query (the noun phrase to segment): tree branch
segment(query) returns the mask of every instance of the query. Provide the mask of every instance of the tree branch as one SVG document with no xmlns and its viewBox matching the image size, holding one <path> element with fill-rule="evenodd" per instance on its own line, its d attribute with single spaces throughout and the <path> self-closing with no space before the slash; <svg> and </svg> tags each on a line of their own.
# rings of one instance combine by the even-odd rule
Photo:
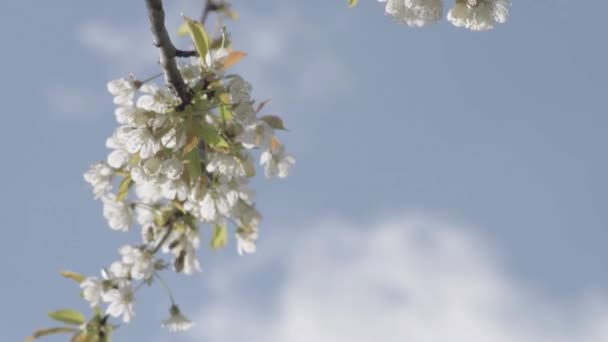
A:
<svg viewBox="0 0 608 342">
<path fill-rule="evenodd" d="M 207 19 L 210 13 L 219 9 L 219 6 L 212 0 L 206 0 L 200 20 L 201 24 L 205 25 Z"/>
<path fill-rule="evenodd" d="M 177 54 L 177 50 L 171 41 L 170 37 L 165 26 L 165 14 L 163 9 L 162 0 L 145 0 L 149 19 L 153 36 L 153 41 L 160 51 L 159 63 L 164 73 L 166 82 L 177 94 L 181 101 L 178 110 L 182 110 L 192 101 L 192 95 L 190 90 L 184 81 L 178 69 L 175 59 Z"/>
<path fill-rule="evenodd" d="M 198 56 L 198 52 L 194 50 L 181 50 L 177 49 L 176 52 L 175 56 L 178 57 L 191 57 Z"/>
</svg>

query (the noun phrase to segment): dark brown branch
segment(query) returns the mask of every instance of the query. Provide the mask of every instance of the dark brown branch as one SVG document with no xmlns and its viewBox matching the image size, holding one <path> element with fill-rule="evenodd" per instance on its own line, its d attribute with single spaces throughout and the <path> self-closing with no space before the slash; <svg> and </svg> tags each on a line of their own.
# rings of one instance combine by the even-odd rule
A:
<svg viewBox="0 0 608 342">
<path fill-rule="evenodd" d="M 181 105 L 177 109 L 182 110 L 192 101 L 192 95 L 190 90 L 184 81 L 178 69 L 175 59 L 177 54 L 177 50 L 172 42 L 165 26 L 165 14 L 163 9 L 162 0 L 145 0 L 152 31 L 154 44 L 159 48 L 160 52 L 159 64 L 163 70 L 167 84 L 176 92 L 181 101 Z"/>
<path fill-rule="evenodd" d="M 193 57 L 198 56 L 198 52 L 194 50 L 181 50 L 177 49 L 175 55 L 177 57 Z"/>
<path fill-rule="evenodd" d="M 211 12 L 219 10 L 221 7 L 212 0 L 206 0 L 202 15 L 200 21 L 204 26 L 208 17 Z"/>
</svg>

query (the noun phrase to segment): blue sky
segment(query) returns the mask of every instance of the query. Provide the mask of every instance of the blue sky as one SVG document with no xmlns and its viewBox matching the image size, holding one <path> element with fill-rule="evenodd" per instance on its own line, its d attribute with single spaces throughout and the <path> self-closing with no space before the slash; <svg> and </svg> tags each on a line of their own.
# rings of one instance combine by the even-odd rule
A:
<svg viewBox="0 0 608 342">
<path fill-rule="evenodd" d="M 238 258 L 233 244 L 220 253 L 201 251 L 202 274 L 189 278 L 172 275 L 169 279 L 184 310 L 197 322 L 193 333 L 174 337 L 156 325 L 166 314 L 168 302 L 158 287 L 143 292 L 136 310 L 138 320 L 118 331 L 117 341 L 291 341 L 440 341 L 572 341 L 599 342 L 608 340 L 608 273 L 606 269 L 608 230 L 607 94 L 608 64 L 603 17 L 608 4 L 596 1 L 591 8 L 568 0 L 516 1 L 508 23 L 490 32 L 476 33 L 455 29 L 446 22 L 423 29 L 411 29 L 391 22 L 376 1 L 362 1 L 356 9 L 347 10 L 344 1 L 233 1 L 242 18 L 230 24 L 236 48 L 250 53 L 238 69 L 253 85 L 257 99 L 273 98 L 267 112 L 282 115 L 290 131 L 281 137 L 298 162 L 287 181 L 255 181 L 259 207 L 265 218 L 257 255 Z M 37 2 L 7 0 L 0 25 L 5 33 L 1 70 L 5 80 L 0 88 L 5 120 L 1 141 L 7 149 L 0 172 L 5 180 L 1 206 L 6 243 L 1 253 L 5 310 L 0 313 L 0 327 L 5 340 L 19 340 L 36 328 L 51 324 L 44 313 L 61 307 L 86 308 L 75 286 L 57 276 L 57 270 L 70 269 L 92 275 L 117 257 L 116 251 L 124 242 L 136 240 L 138 233 L 120 234 L 110 231 L 82 176 L 90 164 L 106 157 L 104 142 L 115 126 L 111 98 L 104 90 L 107 81 L 133 72 L 144 79 L 158 70 L 142 1 L 73 2 L 69 1 Z M 166 7 L 170 26 L 175 32 L 182 13 L 198 16 L 200 1 L 179 0 Z"/>
</svg>

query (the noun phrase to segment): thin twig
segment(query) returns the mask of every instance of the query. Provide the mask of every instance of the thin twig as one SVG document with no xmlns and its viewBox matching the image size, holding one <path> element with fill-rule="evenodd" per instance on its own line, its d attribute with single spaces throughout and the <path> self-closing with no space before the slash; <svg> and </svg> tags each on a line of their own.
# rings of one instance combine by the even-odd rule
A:
<svg viewBox="0 0 608 342">
<path fill-rule="evenodd" d="M 166 230 L 165 233 L 161 239 L 151 252 L 151 254 L 156 254 L 158 251 L 167 240 L 171 234 L 173 229 L 173 225 L 169 225 Z"/>
<path fill-rule="evenodd" d="M 191 57 L 198 56 L 198 52 L 194 50 L 181 50 L 177 49 L 176 52 L 175 56 L 178 57 Z"/>
<path fill-rule="evenodd" d="M 216 11 L 220 9 L 220 5 L 219 5 L 213 0 L 206 0 L 200 20 L 201 24 L 205 25 L 206 22 L 210 13 L 214 11 Z"/>
<path fill-rule="evenodd" d="M 163 70 L 167 84 L 176 92 L 181 101 L 181 105 L 177 109 L 182 110 L 192 101 L 192 95 L 190 90 L 184 81 L 180 73 L 175 60 L 177 50 L 172 42 L 165 26 L 165 15 L 162 3 L 162 0 L 145 0 L 152 31 L 155 46 L 159 47 L 160 53 L 159 63 Z"/>
</svg>

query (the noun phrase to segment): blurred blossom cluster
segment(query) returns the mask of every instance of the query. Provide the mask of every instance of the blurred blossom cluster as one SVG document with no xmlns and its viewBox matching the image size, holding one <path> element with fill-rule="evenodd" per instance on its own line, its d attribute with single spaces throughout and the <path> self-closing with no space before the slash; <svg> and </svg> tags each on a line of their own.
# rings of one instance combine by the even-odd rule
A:
<svg viewBox="0 0 608 342">
<path fill-rule="evenodd" d="M 492 29 L 498 23 L 505 23 L 509 14 L 510 0 L 455 0 L 453 7 L 448 11 L 447 16 L 448 21 L 457 27 L 463 27 L 475 31 L 479 31 Z M 443 16 L 443 0 L 378 0 L 379 2 L 386 3 L 385 13 L 390 16 L 396 21 L 402 23 L 415 27 L 419 27 L 440 21 Z"/>
<path fill-rule="evenodd" d="M 256 104 L 251 97 L 252 86 L 238 75 L 226 75 L 225 70 L 244 54 L 217 47 L 209 51 L 204 58 L 195 58 L 178 65 L 184 80 L 192 92 L 192 102 L 181 109 L 180 100 L 169 87 L 138 81 L 133 77 L 114 80 L 108 83 L 108 90 L 114 98 L 117 127 L 105 144 L 111 151 L 105 160 L 92 165 L 83 177 L 93 188 L 94 196 L 103 203 L 103 214 L 112 230 L 129 231 L 136 223 L 141 229 L 141 243 L 120 247 L 120 258 L 102 270 L 101 277 L 88 277 L 81 284 L 84 298 L 94 307 L 107 302 L 106 313 L 128 322 L 134 317 L 135 282 L 150 283 L 159 271 L 170 268 L 179 273 L 191 274 L 201 269 L 196 253 L 200 245 L 199 229 L 209 228 L 212 232 L 211 248 L 219 248 L 226 244 L 229 228 L 233 227 L 238 254 L 255 253 L 261 215 L 255 208 L 254 193 L 247 184 L 256 173 L 254 150 L 260 150 L 258 157 L 266 178 L 285 178 L 295 161 L 275 135 L 275 130 L 284 130 L 283 122 L 278 116 L 258 116 L 265 103 Z M 162 324 L 173 331 L 184 330 L 191 325 L 173 303 L 170 317 Z M 165 261 L 157 251 L 170 256 Z"/>
</svg>

